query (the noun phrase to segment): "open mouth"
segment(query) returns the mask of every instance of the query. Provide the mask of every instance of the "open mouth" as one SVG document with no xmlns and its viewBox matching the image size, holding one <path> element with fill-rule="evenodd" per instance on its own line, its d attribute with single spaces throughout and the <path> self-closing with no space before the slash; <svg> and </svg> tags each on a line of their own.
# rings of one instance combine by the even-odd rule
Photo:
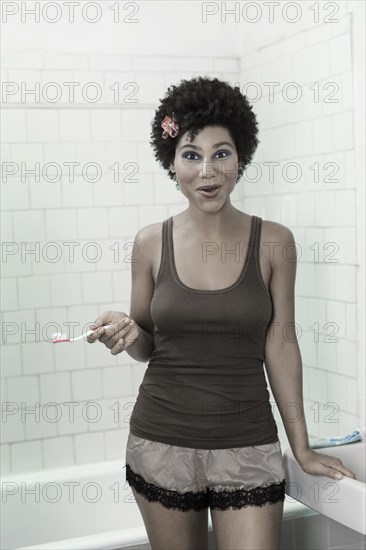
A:
<svg viewBox="0 0 366 550">
<path fill-rule="evenodd" d="M 198 189 L 198 191 L 204 196 L 209 197 L 213 197 L 217 196 L 220 190 L 221 186 L 213 186 L 208 188 Z"/>
</svg>

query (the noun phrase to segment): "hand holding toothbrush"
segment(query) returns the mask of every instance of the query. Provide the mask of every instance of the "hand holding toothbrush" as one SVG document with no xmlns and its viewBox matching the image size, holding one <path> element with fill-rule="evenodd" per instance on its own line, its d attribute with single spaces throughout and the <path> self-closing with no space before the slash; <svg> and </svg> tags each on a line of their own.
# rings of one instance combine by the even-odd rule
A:
<svg viewBox="0 0 366 550">
<path fill-rule="evenodd" d="M 123 312 L 107 311 L 100 315 L 95 322 L 90 325 L 90 329 L 96 329 L 86 337 L 89 343 L 93 343 L 97 340 L 105 344 L 106 347 L 111 350 L 112 355 L 116 355 L 122 352 L 138 338 L 140 333 L 138 326 L 128 315 Z"/>
</svg>

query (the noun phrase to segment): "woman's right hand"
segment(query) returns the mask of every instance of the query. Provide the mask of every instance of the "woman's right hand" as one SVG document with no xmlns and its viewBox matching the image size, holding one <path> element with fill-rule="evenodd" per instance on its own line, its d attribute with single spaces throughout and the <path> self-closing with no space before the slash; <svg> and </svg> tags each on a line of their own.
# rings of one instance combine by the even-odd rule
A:
<svg viewBox="0 0 366 550">
<path fill-rule="evenodd" d="M 87 337 L 87 342 L 92 343 L 98 340 L 106 345 L 106 347 L 111 350 L 111 355 L 116 355 L 122 352 L 138 338 L 140 333 L 138 325 L 128 315 L 123 312 L 107 311 L 100 315 L 95 322 L 90 325 L 89 329 L 95 329 L 93 333 Z M 102 325 L 108 324 L 112 324 L 114 325 L 108 328 Z"/>
</svg>

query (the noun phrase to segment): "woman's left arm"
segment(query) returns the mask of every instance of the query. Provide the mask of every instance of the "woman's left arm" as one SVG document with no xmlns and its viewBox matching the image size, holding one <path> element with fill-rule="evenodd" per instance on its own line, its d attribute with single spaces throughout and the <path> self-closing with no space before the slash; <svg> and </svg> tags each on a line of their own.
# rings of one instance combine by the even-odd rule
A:
<svg viewBox="0 0 366 550">
<path fill-rule="evenodd" d="M 301 355 L 297 339 L 295 320 L 295 286 L 297 263 L 296 247 L 293 234 L 286 226 L 273 222 L 266 222 L 271 224 L 272 243 L 271 265 L 272 271 L 270 283 L 270 290 L 272 298 L 273 314 L 267 333 L 265 347 L 265 367 L 272 392 L 277 404 L 294 457 L 305 472 L 317 475 L 324 475 L 338 480 L 337 471 L 355 479 L 355 474 L 343 465 L 341 461 L 336 457 L 316 452 L 310 447 L 306 423 L 303 400 L 302 367 Z"/>
</svg>

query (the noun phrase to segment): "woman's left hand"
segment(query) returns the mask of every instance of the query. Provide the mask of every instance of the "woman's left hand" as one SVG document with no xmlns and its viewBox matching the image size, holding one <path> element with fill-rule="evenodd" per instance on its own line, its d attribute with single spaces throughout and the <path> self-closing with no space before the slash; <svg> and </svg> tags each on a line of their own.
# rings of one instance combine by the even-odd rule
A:
<svg viewBox="0 0 366 550">
<path fill-rule="evenodd" d="M 296 459 L 304 472 L 314 475 L 323 475 L 335 479 L 341 479 L 343 474 L 355 480 L 356 478 L 355 474 L 344 465 L 340 459 L 334 456 L 316 452 L 311 448 L 303 452 L 297 459 Z"/>
</svg>

